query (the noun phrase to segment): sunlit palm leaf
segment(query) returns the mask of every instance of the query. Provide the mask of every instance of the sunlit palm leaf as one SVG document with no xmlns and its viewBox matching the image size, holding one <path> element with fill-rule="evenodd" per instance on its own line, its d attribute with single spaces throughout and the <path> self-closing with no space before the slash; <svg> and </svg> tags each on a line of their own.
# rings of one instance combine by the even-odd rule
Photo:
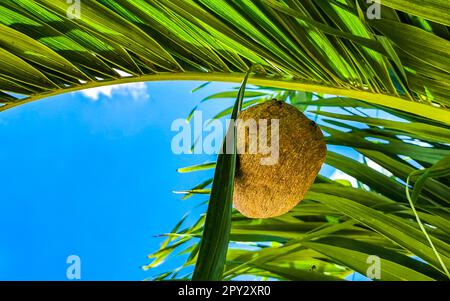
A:
<svg viewBox="0 0 450 301">
<path fill-rule="evenodd" d="M 258 94 L 261 99 L 268 99 L 275 94 L 283 95 L 283 100 L 289 101 L 315 119 L 330 136 L 326 138 L 329 143 L 354 147 L 362 156 L 377 163 L 392 175 L 382 173 L 361 162 L 330 151 L 327 155 L 326 163 L 356 178 L 363 186 L 356 189 L 319 176 L 304 200 L 288 214 L 277 218 L 265 220 L 250 220 L 234 211 L 230 240 L 238 245 L 230 245 L 224 279 L 230 279 L 242 275 L 264 276 L 284 280 L 333 280 L 326 277 L 345 278 L 354 271 L 365 274 L 368 267 L 367 258 L 372 255 L 380 256 L 382 268 L 381 280 L 447 280 L 444 267 L 449 265 L 450 246 L 448 218 L 450 214 L 448 196 L 450 191 L 449 182 L 442 177 L 426 178 L 421 183 L 421 191 L 416 190 L 416 213 L 411 209 L 405 190 L 405 182 L 408 176 L 418 171 L 417 162 L 425 166 L 448 156 L 449 148 L 446 144 L 446 128 L 424 119 L 408 121 L 402 112 L 378 106 L 372 107 L 353 99 L 324 98 L 317 94 L 300 97 L 296 93 L 266 89 L 266 96 Z M 381 114 L 383 109 L 397 117 L 399 121 L 365 116 L 369 109 L 377 109 Z M 185 228 L 182 238 L 189 237 L 189 241 L 200 235 L 202 230 L 197 225 L 193 228 Z M 416 216 L 419 216 L 443 263 L 436 256 L 426 237 L 416 221 Z M 189 172 L 215 167 L 210 163 L 180 169 Z M 189 247 L 190 257 L 185 266 L 195 264 L 196 247 Z M 386 138 L 388 144 L 364 139 L 373 136 Z M 440 163 L 440 174 L 445 175 L 449 167 Z M 344 113 L 330 113 L 326 108 L 337 108 Z M 349 121 L 363 124 L 365 130 L 355 126 Z M 221 97 L 228 97 L 233 92 L 221 92 Z M 428 147 L 418 146 L 424 142 L 433 143 Z M 413 138 L 418 145 L 407 142 Z M 189 191 L 190 195 L 195 195 L 196 191 Z M 410 158 L 403 156 L 398 154 L 408 154 Z M 263 91 L 257 87 L 254 91 Z"/>
<path fill-rule="evenodd" d="M 445 279 L 445 271 L 416 221 L 419 216 L 444 265 L 449 265 L 449 182 L 448 177 L 422 177 L 413 192 L 416 212 L 411 211 L 405 189 L 407 176 L 416 174 L 449 156 L 449 138 L 450 46 L 449 21 L 450 3 L 445 0 L 381 0 L 381 19 L 371 21 L 364 16 L 370 4 L 360 0 L 327 1 L 283 0 L 232 1 L 218 0 L 134 0 L 102 0 L 82 1 L 80 19 L 68 15 L 69 4 L 64 0 L 5 0 L 0 2 L 0 112 L 25 103 L 62 93 L 106 85 L 144 81 L 171 80 L 192 80 L 240 82 L 251 64 L 259 64 L 262 68 L 250 76 L 249 83 L 263 87 L 249 92 L 244 107 L 275 97 L 290 102 L 316 120 L 327 135 L 327 144 L 354 148 L 364 160 L 357 161 L 336 152 L 328 152 L 326 163 L 357 179 L 358 188 L 347 187 L 349 182 L 318 177 L 306 200 L 282 217 L 266 220 L 249 220 L 233 211 L 230 239 L 233 243 L 251 245 L 255 251 L 231 247 L 225 269 L 225 280 L 244 274 L 281 279 L 320 280 L 342 279 L 354 271 L 365 273 L 364 258 L 371 253 L 378 253 L 386 270 L 381 279 L 391 280 L 406 279 L 414 280 Z M 183 229 L 179 223 L 147 268 L 160 264 L 174 252 L 189 253 L 186 264 L 172 272 L 160 274 L 156 279 L 191 278 L 184 268 L 195 263 L 204 221 L 202 216 L 195 224 Z M 206 180 L 186 192 L 186 196 L 209 192 L 210 180 Z M 372 108 L 393 115 L 399 120 L 369 117 L 363 112 Z M 209 163 L 179 170 L 186 173 L 215 166 Z M 380 165 L 391 174 L 376 171 L 367 164 L 369 159 Z M 236 91 L 227 91 L 210 99 L 235 95 Z M 217 118 L 229 115 L 231 109 L 217 113 Z M 326 110 L 331 107 L 344 109 L 338 114 Z M 324 94 L 344 96 L 325 99 Z M 427 263 L 422 263 L 411 256 L 418 256 Z M 354 122 L 366 125 L 357 127 Z"/>
<path fill-rule="evenodd" d="M 426 1 L 424 6 L 417 1 L 383 1 L 381 11 L 383 17 L 379 20 L 362 19 L 369 5 L 362 1 L 288 1 L 260 0 L 256 1 L 178 0 L 147 1 L 103 0 L 81 2 L 80 19 L 70 15 L 70 3 L 64 0 L 4 0 L 0 5 L 0 92 L 25 95 L 20 100 L 1 96 L 2 110 L 59 93 L 104 85 L 140 81 L 180 79 L 239 82 L 251 63 L 260 64 L 265 71 L 250 78 L 249 83 L 266 86 L 347 96 L 422 116 L 450 124 L 450 114 L 447 110 L 448 103 L 450 58 L 447 25 L 449 6 L 448 1 Z"/>
</svg>

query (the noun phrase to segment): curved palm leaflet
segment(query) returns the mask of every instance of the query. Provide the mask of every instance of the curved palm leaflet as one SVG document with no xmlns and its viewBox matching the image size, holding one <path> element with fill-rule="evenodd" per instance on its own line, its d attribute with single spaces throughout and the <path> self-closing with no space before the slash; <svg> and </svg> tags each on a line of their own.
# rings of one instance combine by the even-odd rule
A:
<svg viewBox="0 0 450 301">
<path fill-rule="evenodd" d="M 280 218 L 264 220 L 249 220 L 233 211 L 230 240 L 223 280 L 246 274 L 269 278 L 300 280 L 341 280 L 355 271 L 365 274 L 367 270 L 367 257 L 375 254 L 380 257 L 382 267 L 381 280 L 447 280 L 450 263 L 450 179 L 450 117 L 448 96 L 450 89 L 450 2 L 446 0 L 381 0 L 381 18 L 369 19 L 365 14 L 372 5 L 363 0 L 107 0 L 81 0 L 79 18 L 70 14 L 71 5 L 65 0 L 1 0 L 0 5 L 0 112 L 33 101 L 67 92 L 114 84 L 146 81 L 185 80 L 240 82 L 251 64 L 260 68 L 248 78 L 248 83 L 262 87 L 246 93 L 244 107 L 272 98 L 289 101 L 303 111 L 314 106 L 322 129 L 327 133 L 326 144 L 350 147 L 357 151 L 365 161 L 360 162 L 331 151 L 327 155 L 326 163 L 355 178 L 359 187 L 351 187 L 344 181 L 319 176 L 305 200 L 293 210 Z M 153 268 L 173 253 L 190 254 L 181 268 L 159 275 L 154 279 L 182 279 L 192 277 L 184 268 L 195 263 L 204 220 L 202 216 L 195 225 L 183 227 L 183 220 L 175 227 L 159 250 L 149 256 L 155 260 L 144 268 Z M 183 193 L 186 198 L 198 194 L 209 194 L 210 178 Z M 363 111 L 376 109 L 397 116 L 402 122 L 368 116 Z M 180 173 L 214 168 L 213 162 L 181 168 Z M 236 90 L 213 95 L 206 100 L 236 96 Z M 377 163 L 390 174 L 382 173 L 368 166 L 365 160 Z M 321 108 L 345 108 L 346 114 L 331 113 Z M 218 113 L 217 117 L 229 115 L 230 109 Z M 353 122 L 365 124 L 364 128 L 352 126 Z M 237 247 L 244 242 L 253 249 Z M 382 140 L 387 143 L 372 142 L 368 138 Z M 329 98 L 326 94 L 341 96 Z"/>
<path fill-rule="evenodd" d="M 426 117 L 449 124 L 448 101 L 450 60 L 448 34 L 450 4 L 445 0 L 382 1 L 381 18 L 371 20 L 364 17 L 369 5 L 364 1 L 321 1 L 299 0 L 284 1 L 266 0 L 247 1 L 205 0 L 194 1 L 176 0 L 113 0 L 81 1 L 79 18 L 70 15 L 70 5 L 64 0 L 5 0 L 0 2 L 0 100 L 3 110 L 31 101 L 65 92 L 98 86 L 136 81 L 179 79 L 222 81 L 240 81 L 251 63 L 260 64 L 264 70 L 251 78 L 248 83 L 288 89 L 320 92 L 351 97 Z M 16 98 L 16 94 L 26 95 L 26 99 Z"/>
<path fill-rule="evenodd" d="M 450 130 L 385 107 L 376 106 L 360 101 L 343 97 L 326 97 L 318 93 L 312 93 L 255 87 L 246 89 L 243 108 L 275 98 L 292 104 L 316 122 L 326 134 L 328 149 L 325 163 L 341 172 L 337 177 L 326 177 L 319 175 L 303 201 L 287 214 L 272 219 L 248 219 L 234 209 L 231 215 L 231 230 L 225 268 L 222 277 L 225 281 L 242 275 L 283 280 L 341 280 L 352 276 L 355 271 L 365 275 L 373 262 L 368 259 L 378 256 L 381 269 L 380 280 L 447 280 L 450 263 L 450 199 Z M 182 255 L 187 256 L 185 262 L 177 268 L 150 278 L 156 280 L 191 279 L 192 275 L 188 268 L 197 263 L 199 251 L 199 240 L 207 230 L 204 226 L 206 215 L 201 215 L 194 224 L 186 223 L 184 217 L 170 233 L 163 234 L 167 237 L 158 250 L 148 256 L 153 260 L 144 269 L 152 269 L 170 258 Z M 202 182 L 189 189 L 177 191 L 184 200 L 197 195 L 210 195 L 213 178 L 206 178 Z M 185 174 L 215 168 L 214 161 L 179 168 L 178 172 Z M 205 98 L 197 105 L 202 106 L 204 102 L 225 98 L 235 99 L 238 90 L 218 92 Z M 341 155 L 342 147 L 350 147 L 359 154 L 360 160 L 348 157 L 348 152 Z M 216 114 L 215 118 L 227 117 L 234 108 L 230 107 Z M 389 119 L 368 117 L 367 114 L 393 117 L 403 121 L 393 121 Z M 204 204 L 201 197 L 199 205 Z"/>
</svg>

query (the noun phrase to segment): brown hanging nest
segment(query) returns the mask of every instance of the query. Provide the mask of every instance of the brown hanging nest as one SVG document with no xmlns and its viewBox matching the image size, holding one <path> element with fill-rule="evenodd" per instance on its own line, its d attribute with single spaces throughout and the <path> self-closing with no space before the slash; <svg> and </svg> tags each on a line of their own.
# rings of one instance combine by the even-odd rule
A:
<svg viewBox="0 0 450 301">
<path fill-rule="evenodd" d="M 274 99 L 241 111 L 238 117 L 237 130 L 238 160 L 234 188 L 234 207 L 245 216 L 252 218 L 266 218 L 275 217 L 288 212 L 300 202 L 313 183 L 325 159 L 326 153 L 326 145 L 321 131 L 317 125 L 292 105 Z M 259 120 L 267 120 L 267 147 L 273 151 L 272 143 L 278 139 L 278 146 L 279 154 L 277 159 L 275 154 L 262 154 L 259 146 L 263 129 L 258 126 L 258 132 L 257 139 L 248 138 L 251 131 L 248 127 L 249 123 L 253 119 L 259 126 Z M 273 125 L 270 120 L 279 119 L 278 133 L 274 135 L 271 131 Z M 265 165 L 261 159 L 272 157 L 272 165 Z M 255 153 L 250 150 L 257 145 L 259 150 Z M 245 146 L 245 150 L 239 149 L 239 146 Z"/>
</svg>

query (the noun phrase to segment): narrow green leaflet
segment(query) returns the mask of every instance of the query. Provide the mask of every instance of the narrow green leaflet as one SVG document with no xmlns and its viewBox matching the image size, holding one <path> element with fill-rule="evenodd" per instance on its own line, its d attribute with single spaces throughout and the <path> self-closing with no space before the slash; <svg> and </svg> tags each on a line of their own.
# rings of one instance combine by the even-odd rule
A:
<svg viewBox="0 0 450 301">
<path fill-rule="evenodd" d="M 382 5 L 394 8 L 395 9 L 407 12 L 414 15 L 419 16 L 432 21 L 448 26 L 450 26 L 450 2 L 447 0 L 383 0 Z"/>
<path fill-rule="evenodd" d="M 421 232 L 404 221 L 393 216 L 389 216 L 378 211 L 357 203 L 349 199 L 311 192 L 309 192 L 307 198 L 323 203 L 357 220 L 366 225 L 402 246 L 417 256 L 430 263 L 436 268 L 440 268 L 441 264 L 436 258 L 431 248 L 426 245 L 426 241 L 423 236 L 418 234 Z M 448 257 L 450 253 L 450 246 L 439 240 L 434 238 L 433 241 L 439 251 L 446 254 L 442 258 L 445 265 L 450 265 L 450 258 Z"/>
<path fill-rule="evenodd" d="M 222 153 L 218 156 L 207 213 L 197 261 L 192 279 L 195 280 L 221 280 L 225 263 L 231 225 L 231 220 L 232 204 L 234 180 L 237 156 L 236 155 L 236 130 L 233 123 L 228 130 L 222 148 Z M 249 69 L 241 85 L 231 116 L 231 120 L 236 120 L 242 105 L 246 85 L 251 69 Z M 230 148 L 228 143 L 232 143 L 232 154 L 228 153 Z"/>
<path fill-rule="evenodd" d="M 427 178 L 430 177 L 437 176 L 437 177 L 450 175 L 450 157 L 446 157 L 441 160 L 431 167 L 427 169 L 413 172 L 408 176 L 407 183 L 405 187 L 407 197 L 415 216 L 421 230 L 424 234 L 431 247 L 443 269 L 448 277 L 450 278 L 450 274 L 445 264 L 428 233 L 425 228 L 415 208 L 414 204 L 418 198 L 419 194 L 423 187 Z M 412 197 L 409 192 L 409 187 L 410 177 L 420 175 L 420 176 L 415 185 Z"/>
</svg>

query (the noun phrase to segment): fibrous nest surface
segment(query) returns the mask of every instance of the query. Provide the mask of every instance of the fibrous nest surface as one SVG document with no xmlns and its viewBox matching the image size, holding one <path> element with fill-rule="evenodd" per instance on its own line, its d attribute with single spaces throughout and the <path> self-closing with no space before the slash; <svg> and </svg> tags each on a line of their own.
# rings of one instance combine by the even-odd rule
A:
<svg viewBox="0 0 450 301">
<path fill-rule="evenodd" d="M 273 99 L 240 112 L 237 125 L 238 164 L 235 178 L 233 203 L 236 209 L 245 216 L 252 218 L 266 218 L 275 217 L 288 212 L 300 202 L 314 181 L 325 159 L 326 153 L 326 146 L 320 128 L 295 107 L 284 102 Z M 258 125 L 258 139 L 249 138 L 249 125 L 252 118 Z M 259 147 L 260 141 L 263 134 L 267 134 L 268 146 L 265 151 L 271 150 L 273 153 L 263 154 L 264 150 Z M 267 130 L 260 126 L 260 120 L 267 120 Z M 277 142 L 278 138 L 278 158 L 276 158 L 275 149 L 272 144 Z M 272 131 L 272 127 L 277 125 L 272 120 L 278 120 L 278 131 Z M 255 153 L 250 150 L 257 145 L 259 150 Z M 238 148 L 245 145 L 245 149 Z M 263 164 L 265 158 L 267 163 Z"/>
</svg>

